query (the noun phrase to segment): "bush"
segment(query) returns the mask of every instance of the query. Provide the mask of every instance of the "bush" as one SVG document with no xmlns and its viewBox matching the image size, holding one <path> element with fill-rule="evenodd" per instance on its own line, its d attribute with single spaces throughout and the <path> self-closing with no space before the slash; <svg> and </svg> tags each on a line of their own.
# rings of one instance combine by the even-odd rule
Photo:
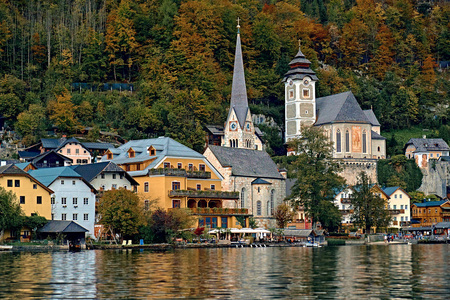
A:
<svg viewBox="0 0 450 300">
<path fill-rule="evenodd" d="M 345 240 L 341 239 L 327 239 L 328 246 L 337 246 L 344 245 L 346 244 Z"/>
</svg>

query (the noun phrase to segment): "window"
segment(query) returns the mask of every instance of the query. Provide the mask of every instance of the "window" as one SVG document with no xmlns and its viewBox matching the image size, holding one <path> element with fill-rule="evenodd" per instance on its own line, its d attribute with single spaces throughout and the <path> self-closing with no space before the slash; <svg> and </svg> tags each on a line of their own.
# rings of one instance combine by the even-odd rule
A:
<svg viewBox="0 0 450 300">
<path fill-rule="evenodd" d="M 188 166 L 188 168 L 191 172 L 193 169 L 193 164 L 189 163 Z"/>
<path fill-rule="evenodd" d="M 260 193 L 260 187 L 258 187 L 257 190 L 258 193 Z"/>
<path fill-rule="evenodd" d="M 150 156 L 155 156 L 156 152 L 156 150 L 154 149 L 150 149 Z"/>
<path fill-rule="evenodd" d="M 397 217 L 393 217 L 393 220 L 396 221 L 397 221 Z"/>
<path fill-rule="evenodd" d="M 64 212 L 61 216 L 61 220 L 66 220 L 66 215 Z"/>
<path fill-rule="evenodd" d="M 341 134 L 340 130 L 337 130 L 336 135 L 336 150 L 337 152 L 341 152 Z"/>
<path fill-rule="evenodd" d="M 377 150 L 379 153 L 381 150 L 381 149 L 378 145 Z"/>
<path fill-rule="evenodd" d="M 197 184 L 196 187 L 197 190 L 201 190 L 201 184 Z"/>
<path fill-rule="evenodd" d="M 102 173 L 101 175 L 101 179 L 105 179 L 105 174 Z"/>
<path fill-rule="evenodd" d="M 246 194 L 244 193 L 246 192 L 245 188 L 242 188 L 241 193 L 241 208 L 244 208 L 245 206 L 245 198 Z"/>
<path fill-rule="evenodd" d="M 405 205 L 405 210 L 408 209 L 408 205 Z"/>
<path fill-rule="evenodd" d="M 350 152 L 350 139 L 349 130 L 346 130 L 345 137 L 345 150 L 346 152 Z"/>
<path fill-rule="evenodd" d="M 64 180 L 61 180 L 61 185 L 64 185 Z"/>
<path fill-rule="evenodd" d="M 53 196 L 51 199 L 51 204 L 55 204 L 55 199 Z"/>
<path fill-rule="evenodd" d="M 433 157 L 433 153 L 431 153 L 430 156 L 431 159 Z"/>
<path fill-rule="evenodd" d="M 402 198 L 402 194 L 399 194 L 399 198 L 401 199 Z"/>
<path fill-rule="evenodd" d="M 149 182 L 145 182 L 144 185 L 144 192 L 149 192 Z"/>
<path fill-rule="evenodd" d="M 51 216 L 51 220 L 54 220 L 54 213 L 52 213 Z"/>
<path fill-rule="evenodd" d="M 112 178 L 115 179 L 116 179 L 116 174 L 112 174 Z"/>
<path fill-rule="evenodd" d="M 402 221 L 404 221 L 404 217 L 402 215 L 401 220 Z"/>
<path fill-rule="evenodd" d="M 71 149 L 67 149 L 67 154 L 71 154 Z"/>
<path fill-rule="evenodd" d="M 79 149 L 75 149 L 75 153 L 78 154 L 79 154 Z"/>
<path fill-rule="evenodd" d="M 362 146 L 363 150 L 363 153 L 367 153 L 367 135 L 366 131 L 363 131 L 362 138 L 363 148 Z"/>
<path fill-rule="evenodd" d="M 403 205 L 402 206 L 401 204 L 400 209 L 403 209 Z"/>
<path fill-rule="evenodd" d="M 146 210 L 146 212 L 149 208 L 149 200 L 145 200 L 144 203 L 144 210 Z"/>
<path fill-rule="evenodd" d="M 168 162 L 164 162 L 163 167 L 166 168 L 170 168 L 170 163 Z"/>
<path fill-rule="evenodd" d="M 13 187 L 13 180 L 7 180 L 7 186 L 9 187 Z"/>
<path fill-rule="evenodd" d="M 120 179 L 123 179 L 124 175 L 122 174 L 119 175 Z"/>
<path fill-rule="evenodd" d="M 117 184 L 112 184 L 112 189 L 117 189 Z"/>
<path fill-rule="evenodd" d="M 408 216 L 405 216 L 405 221 L 408 221 Z"/>
<path fill-rule="evenodd" d="M 15 187 L 20 187 L 20 180 L 15 180 Z"/>
<path fill-rule="evenodd" d="M 222 217 L 221 220 L 221 228 L 228 228 L 228 218 L 226 217 Z"/>
<path fill-rule="evenodd" d="M 172 207 L 175 208 L 180 208 L 181 204 L 181 201 L 179 200 L 173 200 L 172 203 Z"/>
<path fill-rule="evenodd" d="M 25 196 L 20 196 L 20 204 L 25 204 Z"/>
<path fill-rule="evenodd" d="M 37 189 L 37 184 L 33 184 L 33 189 Z"/>
<path fill-rule="evenodd" d="M 396 205 L 393 205 L 393 209 L 396 209 Z"/>
<path fill-rule="evenodd" d="M 77 198 L 73 198 L 73 205 L 77 205 Z"/>
<path fill-rule="evenodd" d="M 37 196 L 37 204 L 42 204 L 42 196 Z"/>
<path fill-rule="evenodd" d="M 259 215 L 260 217 L 262 209 L 261 201 L 257 201 L 257 215 Z"/>
<path fill-rule="evenodd" d="M 76 185 L 76 181 L 74 179 L 72 182 L 72 185 Z"/>
<path fill-rule="evenodd" d="M 61 202 L 64 206 L 66 203 L 66 198 L 64 197 L 62 199 L 61 197 Z"/>
<path fill-rule="evenodd" d="M 291 90 L 289 92 L 289 99 L 293 99 L 294 97 L 294 92 L 295 91 Z"/>
<path fill-rule="evenodd" d="M 205 171 L 205 165 L 203 164 L 199 164 L 199 170 L 201 171 Z"/>
<path fill-rule="evenodd" d="M 310 93 L 309 89 L 303 89 L 303 97 L 305 98 L 309 98 L 310 97 Z"/>
<path fill-rule="evenodd" d="M 435 209 L 435 213 L 437 213 L 437 211 L 439 210 Z"/>
<path fill-rule="evenodd" d="M 180 182 L 172 182 L 172 190 L 180 190 L 181 186 L 180 187 Z"/>
<path fill-rule="evenodd" d="M 182 168 L 182 163 L 177 163 L 177 168 L 180 169 Z"/>
<path fill-rule="evenodd" d="M 275 190 L 273 190 L 271 191 L 270 202 L 270 215 L 273 215 L 274 213 L 274 208 L 275 194 Z"/>
<path fill-rule="evenodd" d="M 73 219 L 75 222 L 77 219 L 77 214 L 75 213 L 74 212 L 72 220 Z"/>
<path fill-rule="evenodd" d="M 396 195 L 395 193 L 394 198 L 397 199 L 397 194 Z"/>
<path fill-rule="evenodd" d="M 83 200 L 83 204 L 86 205 L 88 205 L 89 201 L 89 199 L 88 198 L 84 198 Z"/>
<path fill-rule="evenodd" d="M 110 160 L 113 158 L 113 154 L 111 153 L 107 153 L 107 159 Z"/>
<path fill-rule="evenodd" d="M 89 220 L 89 216 L 88 218 L 89 215 L 88 214 L 84 214 L 83 220 L 84 218 L 85 221 Z"/>
<path fill-rule="evenodd" d="M 215 190 L 215 185 L 211 185 L 210 188 L 211 190 Z"/>
</svg>

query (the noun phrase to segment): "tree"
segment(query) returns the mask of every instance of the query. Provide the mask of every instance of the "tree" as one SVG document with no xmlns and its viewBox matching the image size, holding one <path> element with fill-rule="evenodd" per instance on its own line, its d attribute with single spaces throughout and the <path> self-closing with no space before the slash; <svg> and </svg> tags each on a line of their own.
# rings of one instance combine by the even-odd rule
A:
<svg viewBox="0 0 450 300">
<path fill-rule="evenodd" d="M 387 208 L 387 203 L 382 198 L 371 191 L 371 183 L 366 173 L 365 172 L 361 172 L 358 177 L 358 184 L 355 186 L 354 191 L 351 196 L 351 201 L 354 211 L 352 218 L 353 223 L 365 229 L 366 234 L 370 234 L 372 227 L 383 228 L 387 227 L 391 221 L 391 217 L 388 209 Z"/>
<path fill-rule="evenodd" d="M 58 128 L 60 132 L 71 133 L 75 131 L 77 126 L 78 126 L 78 122 L 75 117 L 76 113 L 76 106 L 72 103 L 71 99 L 71 95 L 67 89 L 64 89 L 62 93 L 55 95 L 56 99 L 49 102 L 48 104 L 49 118 Z"/>
<path fill-rule="evenodd" d="M 128 238 L 137 233 L 139 228 L 143 223 L 143 210 L 141 206 L 139 197 L 134 193 L 132 191 L 121 188 L 120 189 L 107 191 L 102 195 L 98 204 L 98 213 L 100 217 L 100 224 L 111 227 L 114 232 L 120 235 L 124 238 Z"/>
<path fill-rule="evenodd" d="M 345 180 L 336 173 L 341 169 L 338 163 L 332 156 L 332 144 L 326 136 L 320 127 L 308 126 L 301 125 L 302 137 L 289 142 L 288 147 L 297 151 L 297 157 L 289 167 L 289 176 L 297 179 L 296 180 L 289 199 L 294 207 L 302 206 L 306 214 L 311 218 L 314 225 L 318 222 L 325 224 L 330 224 L 327 217 L 332 214 L 336 216 L 337 207 L 327 205 L 326 202 L 334 203 L 334 198 L 335 190 L 340 189 L 344 186 Z M 326 211 L 331 208 L 330 214 Z"/>
<path fill-rule="evenodd" d="M 23 219 L 22 224 L 23 222 L 23 226 L 29 228 L 32 232 L 33 236 L 32 239 L 35 239 L 35 237 L 37 230 L 43 227 L 48 221 L 45 217 L 40 216 L 36 214 L 37 215 L 28 216 L 24 216 Z"/>
<path fill-rule="evenodd" d="M 15 127 L 19 134 L 21 134 L 26 145 L 30 145 L 35 142 L 41 137 L 46 125 L 45 108 L 38 104 L 31 104 L 27 111 L 22 112 L 18 115 L 16 125 Z"/>
<path fill-rule="evenodd" d="M 283 204 L 278 205 L 274 213 L 274 217 L 275 217 L 278 228 L 285 228 L 287 224 L 293 220 L 294 214 L 290 206 L 285 203 L 281 203 Z"/>
<path fill-rule="evenodd" d="M 7 191 L 2 187 L 0 187 L 0 241 L 3 237 L 5 230 L 9 230 L 13 231 L 21 228 L 22 222 L 23 212 L 16 198 L 15 194 L 11 191 Z"/>
</svg>

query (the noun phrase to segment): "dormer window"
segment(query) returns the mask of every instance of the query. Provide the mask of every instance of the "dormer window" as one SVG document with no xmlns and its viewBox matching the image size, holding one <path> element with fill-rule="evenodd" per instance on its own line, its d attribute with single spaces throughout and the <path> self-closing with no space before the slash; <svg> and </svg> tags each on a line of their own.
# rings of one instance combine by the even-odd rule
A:
<svg viewBox="0 0 450 300">
<path fill-rule="evenodd" d="M 151 145 L 148 149 L 150 157 L 151 156 L 155 156 L 156 154 L 156 149 L 152 146 Z"/>
<path fill-rule="evenodd" d="M 128 154 L 129 158 L 134 158 L 135 156 L 135 151 L 134 150 L 130 148 L 128 151 Z"/>
<path fill-rule="evenodd" d="M 109 160 L 113 159 L 113 154 L 110 152 L 108 152 L 107 155 L 107 159 Z"/>
</svg>

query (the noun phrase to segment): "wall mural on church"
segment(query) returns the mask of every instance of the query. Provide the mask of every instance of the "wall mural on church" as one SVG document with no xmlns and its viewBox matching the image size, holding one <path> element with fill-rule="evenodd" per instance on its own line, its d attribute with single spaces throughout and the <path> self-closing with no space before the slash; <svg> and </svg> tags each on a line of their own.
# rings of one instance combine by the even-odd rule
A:
<svg viewBox="0 0 450 300">
<path fill-rule="evenodd" d="M 361 132 L 361 127 L 359 126 L 352 126 L 352 152 L 362 153 Z"/>
</svg>

